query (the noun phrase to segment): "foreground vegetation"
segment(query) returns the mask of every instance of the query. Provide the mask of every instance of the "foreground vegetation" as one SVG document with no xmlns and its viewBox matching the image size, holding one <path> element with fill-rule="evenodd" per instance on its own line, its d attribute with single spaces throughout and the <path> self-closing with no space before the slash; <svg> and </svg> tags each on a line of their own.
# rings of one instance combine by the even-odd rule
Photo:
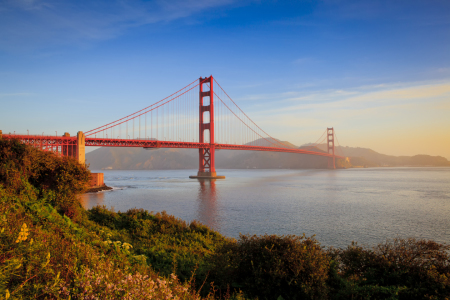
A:
<svg viewBox="0 0 450 300">
<path fill-rule="evenodd" d="M 64 158 L 23 145 L 16 141 L 0 140 L 0 299 L 242 299 L 450 299 L 450 259 L 448 246 L 425 240 L 398 239 L 370 248 L 361 247 L 354 243 L 345 249 L 324 249 L 314 237 L 298 236 L 242 236 L 237 240 L 227 238 L 197 222 L 187 223 L 164 213 L 155 214 L 136 209 L 125 212 L 115 212 L 104 207 L 96 207 L 86 212 L 78 203 L 76 195 L 84 191 L 89 178 L 89 171 L 70 158 Z"/>
</svg>

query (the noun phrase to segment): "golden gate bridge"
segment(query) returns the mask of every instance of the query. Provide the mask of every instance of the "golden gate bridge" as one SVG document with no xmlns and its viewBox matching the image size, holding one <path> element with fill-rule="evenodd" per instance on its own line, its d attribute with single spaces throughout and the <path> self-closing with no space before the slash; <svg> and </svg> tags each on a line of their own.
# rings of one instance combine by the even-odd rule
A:
<svg viewBox="0 0 450 300">
<path fill-rule="evenodd" d="M 75 157 L 80 163 L 85 164 L 85 146 L 106 147 L 140 147 L 148 149 L 167 148 L 195 148 L 199 150 L 199 165 L 198 174 L 189 178 L 210 179 L 220 179 L 225 177 L 216 175 L 215 162 L 215 150 L 241 150 L 283 152 L 323 156 L 328 158 L 328 168 L 336 169 L 336 159 L 345 159 L 345 157 L 336 153 L 335 142 L 339 144 L 333 127 L 327 128 L 316 142 L 305 147 L 299 148 L 274 138 L 261 128 L 239 107 L 214 78 L 211 76 L 197 79 L 169 96 L 151 105 L 117 120 L 91 130 L 78 132 L 77 137 L 71 137 L 67 132 L 62 136 L 52 136 L 21 134 L 0 134 L 0 138 L 10 139 L 15 138 L 24 143 L 32 145 L 46 151 L 52 151 L 64 156 Z M 327 151 L 322 151 L 316 147 L 326 142 Z"/>
</svg>

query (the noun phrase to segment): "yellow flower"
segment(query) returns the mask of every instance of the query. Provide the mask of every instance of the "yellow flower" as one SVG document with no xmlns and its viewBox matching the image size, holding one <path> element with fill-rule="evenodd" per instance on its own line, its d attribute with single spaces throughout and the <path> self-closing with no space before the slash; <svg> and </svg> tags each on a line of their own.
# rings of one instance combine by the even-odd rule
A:
<svg viewBox="0 0 450 300">
<path fill-rule="evenodd" d="M 20 243 L 21 241 L 25 241 L 27 239 L 29 232 L 29 230 L 26 224 L 27 223 L 23 223 L 21 230 L 18 237 L 16 241 L 16 243 Z"/>
<path fill-rule="evenodd" d="M 49 264 L 51 255 L 50 256 L 50 252 L 49 251 L 46 258 L 46 262 L 42 264 L 42 267 L 45 267 Z"/>
<path fill-rule="evenodd" d="M 126 243 L 121 244 L 123 245 L 121 246 L 127 250 L 130 250 L 128 249 L 133 248 L 131 244 L 124 242 Z"/>
</svg>

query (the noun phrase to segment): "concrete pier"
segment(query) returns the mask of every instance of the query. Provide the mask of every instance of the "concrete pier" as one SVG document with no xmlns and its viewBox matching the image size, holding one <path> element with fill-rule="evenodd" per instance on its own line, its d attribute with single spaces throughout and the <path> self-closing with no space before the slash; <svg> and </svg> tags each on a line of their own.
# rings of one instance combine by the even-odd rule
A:
<svg viewBox="0 0 450 300">
<path fill-rule="evenodd" d="M 209 180 L 216 179 L 225 179 L 225 176 L 217 175 L 216 172 L 204 172 L 198 171 L 198 173 L 196 176 L 194 175 L 189 176 L 189 178 L 194 179 L 211 179 Z"/>
</svg>

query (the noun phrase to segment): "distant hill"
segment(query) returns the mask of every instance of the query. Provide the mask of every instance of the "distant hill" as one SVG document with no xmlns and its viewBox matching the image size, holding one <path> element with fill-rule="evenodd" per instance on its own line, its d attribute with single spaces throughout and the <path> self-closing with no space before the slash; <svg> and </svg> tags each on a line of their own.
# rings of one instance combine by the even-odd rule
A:
<svg viewBox="0 0 450 300">
<path fill-rule="evenodd" d="M 86 160 L 90 165 L 90 169 L 122 169 L 126 170 L 139 169 L 147 170 L 154 169 L 198 169 L 198 149 L 164 149 L 146 150 L 142 148 L 131 148 L 103 147 L 86 154 Z M 251 151 L 216 150 L 216 168 L 221 169 L 318 169 L 327 168 L 327 158 L 313 155 L 300 155 L 293 153 L 283 153 L 273 152 Z M 350 163 L 345 166 L 364 167 L 378 167 L 389 166 L 393 167 L 404 166 L 450 166 L 450 162 L 445 158 L 438 156 L 421 155 L 411 156 L 392 156 L 381 154 L 367 148 L 337 147 L 336 153 L 350 158 Z M 326 144 L 315 147 L 303 146 L 298 148 L 326 152 Z M 268 141 L 261 139 L 254 142 L 255 145 L 268 146 L 272 145 Z M 296 148 L 297 147 L 288 142 L 280 142 Z M 342 166 L 343 162 L 337 162 L 338 166 Z"/>
<path fill-rule="evenodd" d="M 198 150 L 194 149 L 164 149 L 146 150 L 142 148 L 130 148 L 108 147 L 103 147 L 86 154 L 86 160 L 90 165 L 90 169 L 122 169 L 126 170 L 139 169 L 190 169 L 198 167 Z"/>
<path fill-rule="evenodd" d="M 221 150 L 216 155 L 216 168 L 231 169 L 244 169 L 248 168 L 251 169 L 255 168 L 260 169 L 319 169 L 327 167 L 327 158 L 313 155 L 301 155 L 294 153 L 267 152 L 259 151 L 241 151 Z"/>
<path fill-rule="evenodd" d="M 283 145 L 290 148 L 297 148 L 299 147 L 287 141 L 282 141 L 278 139 L 272 138 L 260 138 L 244 145 L 251 145 L 269 147 L 282 147 L 282 145 Z"/>
<path fill-rule="evenodd" d="M 446 158 L 439 156 L 422 155 L 408 156 L 392 156 L 379 153 L 367 148 L 353 147 L 336 147 L 336 153 L 350 158 L 350 161 L 353 166 L 382 167 L 384 166 L 388 167 L 411 166 L 450 166 L 450 162 Z M 322 144 L 317 147 L 325 151 L 326 151 L 326 144 Z"/>
</svg>

